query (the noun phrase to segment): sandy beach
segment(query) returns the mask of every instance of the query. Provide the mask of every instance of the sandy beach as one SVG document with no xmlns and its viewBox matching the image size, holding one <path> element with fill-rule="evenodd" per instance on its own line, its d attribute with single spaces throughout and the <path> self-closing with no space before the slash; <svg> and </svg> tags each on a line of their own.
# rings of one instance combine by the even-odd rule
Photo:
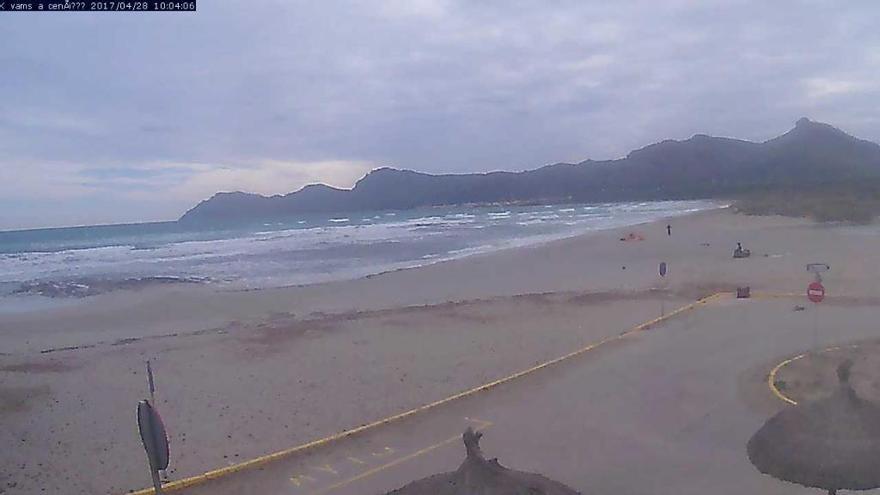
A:
<svg viewBox="0 0 880 495">
<path fill-rule="evenodd" d="M 666 310 L 720 290 L 747 285 L 754 291 L 803 292 L 811 278 L 803 265 L 821 261 L 833 267 L 824 277 L 830 295 L 880 296 L 877 278 L 866 268 L 880 264 L 880 231 L 875 227 L 828 226 L 797 219 L 738 215 L 726 210 L 715 210 L 629 228 L 595 232 L 582 236 L 347 281 L 300 287 L 232 292 L 201 286 L 160 287 L 94 296 L 46 311 L 0 314 L 0 441 L 9 447 L 1 454 L 0 493 L 120 493 L 148 486 L 150 479 L 135 423 L 135 404 L 146 395 L 145 360 L 153 360 L 157 383 L 157 403 L 170 432 L 172 456 L 169 478 L 184 477 L 317 438 L 438 399 L 560 355 L 586 343 L 617 334 Z M 737 241 L 753 251 L 751 258 L 736 260 L 730 256 Z M 656 269 L 661 261 L 668 262 L 669 274 L 661 281 Z M 620 241 L 629 232 L 640 232 L 644 241 Z"/>
<path fill-rule="evenodd" d="M 786 397 L 799 403 L 827 398 L 839 389 L 840 381 L 837 372 L 840 365 L 846 361 L 852 364 L 848 381 L 859 397 L 874 402 L 880 401 L 880 343 L 874 338 L 869 340 L 852 342 L 842 346 L 835 346 L 815 350 L 781 366 L 776 373 L 774 384 L 779 392 Z"/>
</svg>

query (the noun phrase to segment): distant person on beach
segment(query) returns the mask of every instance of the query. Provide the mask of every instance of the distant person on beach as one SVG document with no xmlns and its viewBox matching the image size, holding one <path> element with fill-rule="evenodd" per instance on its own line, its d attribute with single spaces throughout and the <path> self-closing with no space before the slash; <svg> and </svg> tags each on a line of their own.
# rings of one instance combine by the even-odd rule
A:
<svg viewBox="0 0 880 495">
<path fill-rule="evenodd" d="M 668 224 L 666 228 L 668 237 L 669 236 L 671 236 L 671 225 Z"/>
</svg>

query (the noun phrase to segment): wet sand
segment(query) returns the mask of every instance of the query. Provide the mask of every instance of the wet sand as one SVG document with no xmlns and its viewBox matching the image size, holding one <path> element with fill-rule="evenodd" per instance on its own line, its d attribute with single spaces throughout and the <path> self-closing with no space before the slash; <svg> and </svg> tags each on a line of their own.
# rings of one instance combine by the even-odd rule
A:
<svg viewBox="0 0 880 495">
<path fill-rule="evenodd" d="M 880 265 L 880 237 L 866 228 L 818 226 L 806 221 L 773 217 L 747 217 L 717 210 L 671 220 L 673 236 L 666 236 L 665 221 L 637 227 L 597 232 L 585 236 L 343 282 L 249 292 L 223 292 L 201 286 L 165 287 L 100 295 L 51 310 L 0 315 L 0 421 L 0 441 L 15 448 L 3 449 L 0 488 L 11 493 L 118 493 L 150 484 L 134 421 L 135 402 L 146 395 L 143 361 L 153 359 L 158 385 L 158 403 L 172 440 L 172 479 L 190 475 L 303 442 L 423 404 L 557 356 L 585 343 L 618 333 L 667 309 L 715 291 L 747 284 L 754 290 L 801 292 L 809 280 L 803 264 L 820 261 L 833 265 L 825 279 L 829 294 L 880 295 L 868 266 Z M 738 240 L 753 251 L 752 259 L 732 260 L 730 251 Z M 633 230 L 644 234 L 645 241 L 622 242 L 618 239 Z M 667 261 L 670 273 L 662 282 L 656 273 L 659 261 Z"/>
<path fill-rule="evenodd" d="M 34 352 L 47 349 L 110 342 L 121 339 L 214 329 L 237 322 L 261 321 L 273 313 L 305 319 L 317 314 L 390 308 L 524 294 L 560 291 L 628 291 L 660 286 L 656 267 L 661 260 L 669 263 L 668 287 L 679 292 L 698 293 L 719 284 L 729 287 L 746 282 L 756 289 L 791 290 L 794 280 L 799 291 L 804 263 L 818 260 L 834 264 L 828 280 L 847 280 L 847 287 L 836 288 L 862 294 L 866 289 L 877 292 L 879 282 L 851 259 L 880 263 L 880 236 L 864 235 L 861 230 L 821 227 L 805 221 L 775 217 L 747 217 L 723 211 L 711 211 L 671 220 L 674 236 L 666 236 L 665 221 L 636 227 L 603 231 L 540 245 L 513 249 L 347 281 L 308 286 L 241 292 L 228 292 L 198 285 L 156 287 L 135 291 L 121 291 L 67 302 L 61 307 L 41 311 L 0 314 L 3 352 Z M 755 253 L 750 260 L 733 260 L 730 253 L 738 240 Z M 630 231 L 640 231 L 647 239 L 641 242 L 619 242 Z"/>
</svg>

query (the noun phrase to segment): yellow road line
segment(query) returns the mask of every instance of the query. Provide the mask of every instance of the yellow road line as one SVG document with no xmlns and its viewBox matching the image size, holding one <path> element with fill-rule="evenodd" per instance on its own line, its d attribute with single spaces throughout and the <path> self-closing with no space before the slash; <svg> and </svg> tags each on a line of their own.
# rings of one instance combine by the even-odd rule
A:
<svg viewBox="0 0 880 495">
<path fill-rule="evenodd" d="M 767 299 L 790 298 L 797 298 L 801 297 L 806 299 L 806 293 L 782 293 L 760 292 L 755 292 L 750 295 L 750 298 L 757 299 Z"/>
<path fill-rule="evenodd" d="M 791 405 L 797 405 L 798 402 L 782 393 L 775 384 L 777 374 L 782 368 L 791 363 L 807 356 L 810 352 L 806 352 L 783 361 L 778 364 L 769 372 L 767 382 L 772 393 L 781 400 Z M 853 345 L 841 346 L 833 346 L 817 351 L 820 353 L 839 350 L 845 347 L 854 348 L 858 347 L 858 344 L 851 344 Z"/>
<path fill-rule="evenodd" d="M 750 298 L 755 299 L 802 299 L 806 302 L 809 302 L 805 292 L 766 292 L 756 291 L 751 293 Z M 848 299 L 861 297 L 856 294 L 846 294 L 836 293 L 833 295 L 825 294 L 825 301 L 844 301 Z"/>
<path fill-rule="evenodd" d="M 310 495 L 322 495 L 331 491 L 348 485 L 382 471 L 446 445 L 448 445 L 460 439 L 461 435 L 456 435 L 443 441 L 420 450 L 404 457 L 400 458 L 378 467 L 367 471 L 361 474 L 329 486 L 323 489 L 311 493 Z"/>
<path fill-rule="evenodd" d="M 406 456 L 399 458 L 377 467 L 366 471 L 360 474 L 328 486 L 313 492 L 309 495 L 322 495 L 378 473 L 412 459 L 452 443 L 461 439 L 461 433 L 456 435 L 442 441 L 421 449 Z M 494 423 L 487 421 L 473 420 L 479 423 L 478 429 L 482 430 L 487 428 Z"/>
<path fill-rule="evenodd" d="M 776 386 L 775 382 L 777 373 L 785 366 L 792 362 L 800 359 L 806 356 L 806 352 L 783 361 L 775 366 L 768 375 L 767 383 L 771 391 L 776 397 L 785 402 L 792 405 L 797 405 L 797 401 L 793 400 L 782 393 Z"/>
<path fill-rule="evenodd" d="M 316 440 L 229 466 L 213 470 L 202 474 L 173 481 L 163 485 L 163 491 L 170 492 L 194 486 L 241 471 L 254 468 L 358 434 L 377 427 L 401 420 L 437 407 L 487 390 L 583 354 L 609 342 L 620 339 L 640 331 L 687 311 L 700 307 L 724 295 L 724 293 L 719 292 L 679 308 L 667 314 L 642 323 L 619 335 L 606 338 L 562 356 L 502 378 L 398 414 Z M 152 487 L 128 493 L 128 495 L 151 495 L 155 493 Z"/>
</svg>

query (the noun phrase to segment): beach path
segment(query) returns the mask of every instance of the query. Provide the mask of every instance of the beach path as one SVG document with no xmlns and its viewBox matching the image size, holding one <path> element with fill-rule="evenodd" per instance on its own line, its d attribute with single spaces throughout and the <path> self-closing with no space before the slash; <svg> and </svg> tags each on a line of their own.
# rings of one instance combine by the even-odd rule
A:
<svg viewBox="0 0 880 495">
<path fill-rule="evenodd" d="M 383 493 L 430 474 L 455 469 L 464 457 L 459 435 L 469 423 L 487 432 L 482 443 L 485 453 L 516 469 L 539 472 L 584 492 L 650 493 L 800 493 L 802 489 L 761 475 L 751 466 L 745 453 L 745 443 L 769 415 L 787 405 L 775 398 L 766 385 L 766 373 L 779 358 L 811 348 L 876 337 L 877 306 L 829 302 L 818 315 L 819 335 L 803 330 L 815 315 L 791 310 L 797 299 L 785 298 L 738 300 L 728 297 L 654 327 L 599 347 L 582 356 L 431 411 L 310 452 L 182 491 L 189 494 L 280 493 L 297 495 Z M 845 328 L 835 324 L 845 318 Z"/>
</svg>

